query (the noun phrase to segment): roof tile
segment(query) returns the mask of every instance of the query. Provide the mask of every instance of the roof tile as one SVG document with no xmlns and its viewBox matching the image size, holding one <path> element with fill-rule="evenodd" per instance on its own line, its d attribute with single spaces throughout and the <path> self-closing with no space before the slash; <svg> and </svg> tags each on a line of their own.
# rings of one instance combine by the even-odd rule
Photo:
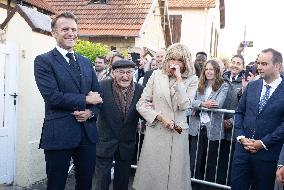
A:
<svg viewBox="0 0 284 190">
<path fill-rule="evenodd" d="M 216 5 L 216 0 L 168 0 L 169 6 L 169 8 L 208 8 L 215 7 Z"/>
<path fill-rule="evenodd" d="M 26 0 L 26 2 L 32 5 L 41 9 L 46 10 L 54 14 L 55 13 L 56 13 L 52 7 L 47 3 L 43 0 Z"/>
<path fill-rule="evenodd" d="M 68 11 L 73 12 L 78 18 L 79 35 L 102 36 L 138 36 L 141 28 L 152 4 L 152 0 L 108 0 L 107 4 L 94 3 L 90 3 L 89 4 L 90 0 L 70 0 L 66 2 L 65 0 L 46 0 L 53 8 L 59 12 Z"/>
</svg>

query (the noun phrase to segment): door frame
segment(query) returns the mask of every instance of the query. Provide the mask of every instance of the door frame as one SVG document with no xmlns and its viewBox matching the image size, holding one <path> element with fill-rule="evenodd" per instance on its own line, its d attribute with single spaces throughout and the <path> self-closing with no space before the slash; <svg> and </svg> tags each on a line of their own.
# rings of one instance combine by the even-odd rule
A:
<svg viewBox="0 0 284 190">
<path fill-rule="evenodd" d="M 6 54 L 5 73 L 5 107 L 4 126 L 7 126 L 8 134 L 8 153 L 7 151 L 9 161 L 7 166 L 8 174 L 7 178 L 4 182 L 4 184 L 11 184 L 15 182 L 16 170 L 16 140 L 17 118 L 17 97 L 11 96 L 18 93 L 18 72 L 19 58 L 19 54 L 18 47 L 14 44 L 0 44 L 0 52 Z M 16 103 L 14 106 L 14 102 Z"/>
</svg>

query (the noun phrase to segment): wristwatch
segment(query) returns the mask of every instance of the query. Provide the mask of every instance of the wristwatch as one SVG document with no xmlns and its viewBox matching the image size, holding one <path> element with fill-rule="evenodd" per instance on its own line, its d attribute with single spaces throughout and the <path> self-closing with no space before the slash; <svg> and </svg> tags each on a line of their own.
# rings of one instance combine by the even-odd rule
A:
<svg viewBox="0 0 284 190">
<path fill-rule="evenodd" d="M 92 115 L 87 119 L 92 119 L 95 115 L 92 111 Z"/>
</svg>

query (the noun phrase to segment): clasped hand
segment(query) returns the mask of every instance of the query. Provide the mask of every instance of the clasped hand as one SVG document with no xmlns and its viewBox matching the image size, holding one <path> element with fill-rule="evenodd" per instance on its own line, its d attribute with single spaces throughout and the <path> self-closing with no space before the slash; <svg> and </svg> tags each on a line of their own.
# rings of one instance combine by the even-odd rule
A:
<svg viewBox="0 0 284 190">
<path fill-rule="evenodd" d="M 219 105 L 217 101 L 215 100 L 208 100 L 201 103 L 202 108 L 203 107 L 208 108 L 218 108 Z"/>
<path fill-rule="evenodd" d="M 249 139 L 247 138 L 243 138 L 241 139 L 240 140 L 240 141 L 244 148 L 251 153 L 255 153 L 264 147 L 262 145 L 260 141 L 260 140 Z"/>
<path fill-rule="evenodd" d="M 84 122 L 92 116 L 92 111 L 88 109 L 83 110 L 85 111 L 75 111 L 71 114 L 74 115 L 77 121 L 80 122 Z"/>
<path fill-rule="evenodd" d="M 162 121 L 163 126 L 171 130 L 175 129 L 174 128 L 174 121 L 169 119 L 165 117 L 164 118 L 163 116 Z"/>
<path fill-rule="evenodd" d="M 87 104 L 91 104 L 95 105 L 96 104 L 103 103 L 103 101 L 99 93 L 97 92 L 90 91 L 86 97 L 86 102 Z"/>
</svg>

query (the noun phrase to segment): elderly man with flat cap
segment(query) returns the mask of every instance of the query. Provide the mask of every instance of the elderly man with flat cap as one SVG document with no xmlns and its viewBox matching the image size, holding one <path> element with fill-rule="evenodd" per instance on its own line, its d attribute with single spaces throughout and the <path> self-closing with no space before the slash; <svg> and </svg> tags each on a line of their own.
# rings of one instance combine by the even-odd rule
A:
<svg viewBox="0 0 284 190">
<path fill-rule="evenodd" d="M 132 61 L 126 60 L 118 60 L 112 64 L 113 78 L 101 81 L 100 84 L 103 94 L 103 102 L 98 119 L 97 125 L 99 137 L 99 140 L 97 144 L 95 177 L 96 181 L 95 190 L 108 190 L 111 182 L 111 171 L 113 160 L 115 161 L 114 170 L 113 190 L 127 190 L 128 188 L 129 177 L 132 159 L 135 148 L 135 136 L 140 114 L 136 110 L 136 105 L 143 91 L 143 86 L 133 82 L 134 69 L 135 65 Z"/>
</svg>

